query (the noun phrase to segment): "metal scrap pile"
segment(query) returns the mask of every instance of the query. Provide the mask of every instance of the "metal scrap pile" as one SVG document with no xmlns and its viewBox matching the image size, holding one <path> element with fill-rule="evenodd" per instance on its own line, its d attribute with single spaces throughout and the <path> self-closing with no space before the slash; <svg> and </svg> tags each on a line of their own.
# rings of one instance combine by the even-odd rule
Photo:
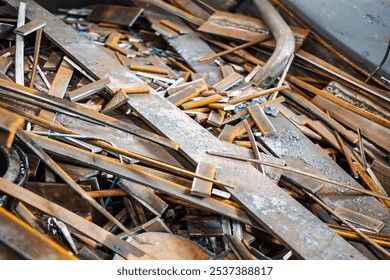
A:
<svg viewBox="0 0 390 280">
<path fill-rule="evenodd" d="M 128 7 L 104 5 L 62 11 L 54 15 L 32 1 L 2 0 L 9 5 L 0 7 L 0 259 L 388 259 L 390 255 L 389 141 L 390 131 L 390 85 L 374 77 L 367 83 L 361 81 L 369 74 L 347 60 L 301 22 L 278 1 L 272 1 L 278 9 L 266 0 L 253 0 L 257 17 L 245 15 L 238 10 L 228 11 L 230 0 L 217 9 L 200 1 L 176 0 L 131 1 L 135 6 Z M 305 50 L 305 44 L 322 44 L 350 68 L 348 73 Z"/>
</svg>

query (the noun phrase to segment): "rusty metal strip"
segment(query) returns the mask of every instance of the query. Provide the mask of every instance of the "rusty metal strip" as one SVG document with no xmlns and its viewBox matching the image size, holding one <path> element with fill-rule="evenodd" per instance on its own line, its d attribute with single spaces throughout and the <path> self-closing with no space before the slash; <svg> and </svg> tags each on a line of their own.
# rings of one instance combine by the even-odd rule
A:
<svg viewBox="0 0 390 280">
<path fill-rule="evenodd" d="M 212 183 L 199 179 L 195 178 L 193 181 L 191 189 L 191 194 L 203 197 L 207 197 L 211 195 L 212 187 Z M 204 162 L 201 161 L 198 165 L 196 171 L 196 173 L 202 174 L 202 175 L 207 177 L 214 178 L 215 172 L 215 165 Z"/>
<path fill-rule="evenodd" d="M 202 40 L 199 38 L 198 34 L 186 25 L 181 19 L 174 15 L 166 13 L 158 7 L 149 6 L 144 12 L 145 17 L 152 23 L 158 23 L 160 19 L 168 19 L 180 28 L 185 29 L 187 33 L 168 40 L 166 41 L 183 57 L 186 62 L 195 72 L 202 73 L 208 73 L 208 83 L 213 84 L 221 79 L 219 68 L 215 63 L 211 61 L 203 63 L 199 63 L 199 60 L 205 56 L 214 54 L 213 50 Z M 145 4 L 144 1 L 135 0 L 134 3 L 139 6 L 145 8 Z"/>
<path fill-rule="evenodd" d="M 24 124 L 24 120 L 18 115 L 14 113 L 8 111 L 4 109 L 0 108 L 0 114 L 1 118 L 0 125 L 0 144 L 6 146 L 7 148 L 11 148 L 14 138 L 17 129 L 19 128 Z"/>
<path fill-rule="evenodd" d="M 110 82 L 110 78 L 103 78 L 103 79 L 96 81 L 81 87 L 69 92 L 69 99 L 74 102 L 82 100 L 98 92 L 103 90 Z"/>
</svg>

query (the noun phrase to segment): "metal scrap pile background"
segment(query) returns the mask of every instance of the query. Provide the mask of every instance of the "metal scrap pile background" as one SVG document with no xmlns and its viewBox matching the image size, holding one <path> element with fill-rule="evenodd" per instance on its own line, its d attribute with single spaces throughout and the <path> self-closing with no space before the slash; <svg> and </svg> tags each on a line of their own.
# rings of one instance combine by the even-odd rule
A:
<svg viewBox="0 0 390 280">
<path fill-rule="evenodd" d="M 390 85 L 375 74 L 381 65 L 373 72 L 358 66 L 315 33 L 279 1 L 255 0 L 240 6 L 229 0 L 217 7 L 202 1 L 176 0 L 131 1 L 132 6 L 96 5 L 50 13 L 33 1 L 4 0 L 0 10 L 0 196 L 0 259 L 347 259 L 388 259 L 390 255 L 389 141 L 390 131 Z M 311 52 L 314 46 L 327 51 L 325 58 Z"/>
</svg>

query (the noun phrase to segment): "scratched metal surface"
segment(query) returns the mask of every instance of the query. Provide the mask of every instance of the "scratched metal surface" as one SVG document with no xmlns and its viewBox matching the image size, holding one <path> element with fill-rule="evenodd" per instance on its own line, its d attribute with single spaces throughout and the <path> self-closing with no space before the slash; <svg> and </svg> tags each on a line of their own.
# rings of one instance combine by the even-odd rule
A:
<svg viewBox="0 0 390 280">
<path fill-rule="evenodd" d="M 364 64 L 367 69 L 373 69 L 381 60 L 385 52 L 390 35 L 390 1 L 366 0 L 340 1 L 341 0 L 322 0 L 318 1 L 306 0 L 280 0 L 284 5 L 290 9 L 310 26 L 314 30 L 350 57 L 356 61 Z M 390 61 L 388 61 L 378 73 L 390 79 Z"/>
<path fill-rule="evenodd" d="M 133 1 L 138 5 L 145 8 L 144 14 L 151 23 L 157 23 L 161 19 L 168 19 L 182 29 L 187 31 L 187 33 L 171 39 L 165 39 L 184 59 L 194 71 L 201 73 L 209 73 L 208 80 L 209 84 L 213 84 L 220 80 L 221 76 L 219 67 L 212 61 L 201 63 L 197 62 L 200 58 L 214 54 L 214 52 L 203 40 L 198 37 L 200 34 L 194 31 L 179 18 L 164 11 L 156 6 L 143 4 L 142 1 Z"/>
<path fill-rule="evenodd" d="M 261 137 L 265 144 L 277 155 L 283 159 L 288 163 L 291 158 L 303 161 L 306 166 L 318 169 L 326 178 L 348 184 L 357 187 L 364 189 L 337 164 L 332 161 L 330 157 L 321 152 L 306 136 L 287 119 L 281 113 L 276 117 L 270 117 L 270 119 L 276 129 L 276 134 L 269 137 Z M 364 195 L 360 195 L 353 191 L 349 191 L 344 188 L 325 183 L 324 186 L 317 194 L 326 204 L 334 209 L 339 206 L 342 206 L 385 222 L 385 228 L 381 231 L 384 233 L 390 233 L 390 210 L 384 206 L 375 198 Z"/>
<path fill-rule="evenodd" d="M 236 201 L 258 222 L 270 231 L 299 257 L 306 259 L 366 259 L 363 255 L 328 227 L 270 180 L 259 172 L 251 164 L 212 157 L 205 154 L 206 150 L 212 150 L 243 155 L 242 150 L 230 144 L 222 142 L 217 139 L 168 101 L 154 94 L 139 94 L 131 97 L 130 104 L 144 119 L 147 123 L 166 136 L 180 143 L 180 151 L 190 160 L 195 163 L 205 158 L 218 165 L 216 178 L 236 185 L 237 189 L 228 189 Z M 45 33 L 75 58 L 96 77 L 103 77 L 109 73 L 110 78 L 125 81 L 140 81 L 114 60 L 104 57 L 104 52 L 97 48 L 93 49 L 93 56 L 84 50 L 90 51 L 93 45 L 73 32 L 59 20 L 35 3 L 28 0 L 27 7 L 27 18 L 39 17 L 47 22 Z M 20 1 L 6 0 L 7 4 L 17 7 Z"/>
</svg>

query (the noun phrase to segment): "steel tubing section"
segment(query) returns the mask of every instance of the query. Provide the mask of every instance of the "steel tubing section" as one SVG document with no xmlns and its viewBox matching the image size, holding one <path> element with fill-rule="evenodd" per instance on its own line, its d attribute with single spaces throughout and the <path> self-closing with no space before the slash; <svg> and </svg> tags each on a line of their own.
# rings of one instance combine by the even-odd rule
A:
<svg viewBox="0 0 390 280">
<path fill-rule="evenodd" d="M 252 0 L 259 13 L 262 21 L 269 27 L 276 42 L 276 47 L 273 53 L 264 66 L 259 70 L 254 79 L 255 84 L 267 89 L 281 74 L 287 65 L 289 58 L 293 55 L 295 47 L 295 40 L 292 31 L 269 1 L 267 0 Z"/>
</svg>

